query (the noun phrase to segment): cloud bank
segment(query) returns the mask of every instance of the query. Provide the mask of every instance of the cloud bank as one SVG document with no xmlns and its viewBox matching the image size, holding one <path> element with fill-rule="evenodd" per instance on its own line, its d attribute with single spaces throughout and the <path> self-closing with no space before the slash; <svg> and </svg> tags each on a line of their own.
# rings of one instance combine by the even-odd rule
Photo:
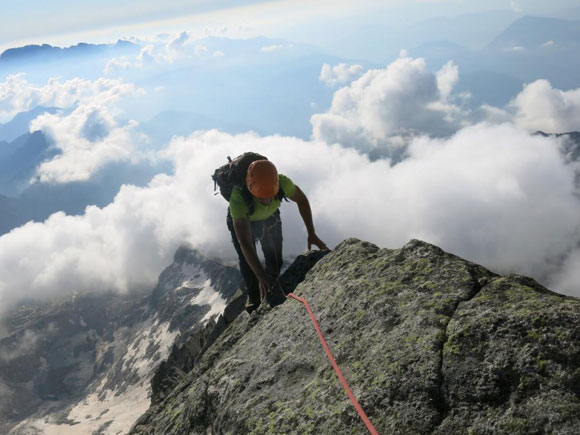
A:
<svg viewBox="0 0 580 435">
<path fill-rule="evenodd" d="M 146 187 L 123 185 L 113 202 L 104 208 L 89 206 L 83 215 L 69 216 L 58 212 L 44 222 L 31 222 L 0 238 L 0 305 L 7 307 L 24 297 L 39 298 L 79 290 L 115 290 L 122 292 L 135 288 L 150 288 L 179 245 L 188 243 L 207 254 L 232 259 L 236 258 L 225 223 L 226 202 L 214 194 L 210 174 L 229 157 L 251 149 L 267 155 L 309 195 L 319 236 L 331 246 L 348 237 L 359 237 L 384 247 L 397 248 L 412 238 L 420 238 L 500 272 L 515 272 L 534 276 L 559 291 L 578 295 L 580 203 L 574 194 L 576 165 L 565 162 L 560 153 L 559 140 L 529 134 L 544 125 L 574 127 L 577 91 L 560 92 L 542 81 L 527 85 L 508 107 L 482 110 L 488 122 L 473 123 L 475 116 L 456 103 L 453 88 L 460 74 L 453 62 L 434 73 L 428 71 L 424 60 L 402 56 L 385 69 L 368 71 L 359 78 L 336 91 L 329 111 L 312 116 L 313 141 L 281 136 L 262 136 L 252 133 L 232 135 L 212 130 L 174 139 L 159 157 L 171 161 L 175 173 L 156 175 Z M 32 123 L 55 139 L 63 154 L 39 169 L 45 180 L 55 182 L 91 177 L 107 161 L 132 158 L 137 141 L 132 135 L 133 124 L 120 124 L 110 106 L 135 91 L 135 86 L 104 79 L 94 82 L 77 81 L 77 103 L 71 112 L 39 117 Z M 306 248 L 306 233 L 293 203 L 284 204 L 285 254 L 298 254 Z M 388 150 L 387 158 L 370 158 L 368 152 L 378 149 Z M 394 165 L 389 153 L 404 149 L 405 155 Z M 49 89 L 72 86 L 51 81 Z M 46 89 L 48 95 L 66 96 Z M 174 48 L 185 41 L 174 40 Z M 537 107 L 554 107 L 545 112 Z M 9 80 L 25 80 L 17 75 Z"/>
<path fill-rule="evenodd" d="M 18 113 L 30 110 L 38 106 L 66 108 L 90 99 L 94 103 L 105 105 L 117 100 L 124 95 L 134 92 L 134 86 L 120 81 L 103 78 L 94 81 L 77 78 L 63 82 L 55 78 L 50 78 L 45 86 L 38 86 L 27 81 L 25 72 L 6 77 L 4 82 L 0 83 L 0 117 L 8 120 Z"/>
<path fill-rule="evenodd" d="M 219 196 L 214 196 L 210 173 L 230 155 L 234 156 L 249 149 L 264 153 L 278 165 L 280 172 L 289 175 L 309 196 L 318 233 L 330 246 L 347 237 L 359 237 L 386 247 L 399 247 L 411 238 L 420 238 L 499 271 L 513 270 L 563 284 L 558 290 L 579 294 L 570 277 L 555 275 L 559 265 L 553 259 L 575 260 L 569 254 L 574 248 L 580 226 L 580 203 L 573 195 L 574 169 L 562 161 L 555 139 L 531 136 L 525 131 L 508 124 L 497 126 L 480 124 L 465 129 L 448 139 L 418 138 L 409 146 L 409 158 L 394 167 L 386 160 L 369 161 L 368 156 L 350 148 L 277 136 L 261 137 L 254 134 L 231 135 L 214 131 L 196 133 L 187 138 L 176 138 L 164 154 L 175 165 L 175 175 L 157 175 L 146 188 L 123 186 L 113 203 L 103 208 L 89 207 L 83 216 L 68 216 L 58 212 L 43 223 L 29 223 L 0 238 L 0 295 L 3 306 L 23 297 L 45 297 L 62 291 L 115 289 L 122 292 L 131 288 L 152 286 L 162 268 L 169 263 L 176 248 L 186 242 L 206 253 L 234 259 L 235 255 L 225 225 L 226 202 Z M 294 204 L 283 205 L 286 254 L 303 252 L 306 242 L 306 234 Z"/>
</svg>

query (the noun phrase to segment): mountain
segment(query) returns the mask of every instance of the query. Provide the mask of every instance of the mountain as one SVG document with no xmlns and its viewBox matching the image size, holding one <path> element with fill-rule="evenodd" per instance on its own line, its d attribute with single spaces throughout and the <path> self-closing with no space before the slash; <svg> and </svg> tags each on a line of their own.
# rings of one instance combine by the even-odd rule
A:
<svg viewBox="0 0 580 435">
<path fill-rule="evenodd" d="M 43 183 L 32 180 L 39 165 L 58 154 L 59 150 L 52 147 L 50 142 L 42 132 L 38 131 L 33 133 L 26 133 L 10 143 L 0 141 L 0 194 L 11 197 L 0 203 L 0 235 L 31 220 L 43 221 L 56 212 L 61 211 L 71 215 L 82 214 L 88 205 L 103 207 L 112 202 L 121 185 L 126 184 L 145 186 L 155 174 L 162 172 L 171 173 L 170 163 L 156 163 L 144 161 L 135 163 L 113 162 L 104 167 L 88 181 L 83 181 L 64 183 Z"/>
<path fill-rule="evenodd" d="M 125 40 L 120 40 L 115 44 L 94 44 L 80 43 L 74 46 L 63 48 L 52 46 L 48 44 L 36 45 L 29 45 L 21 47 L 7 49 L 0 54 L 0 65 L 23 61 L 48 62 L 61 60 L 65 58 L 83 56 L 83 55 L 106 54 L 113 51 L 131 51 L 138 50 L 137 45 Z"/>
<path fill-rule="evenodd" d="M 4 124 L 0 124 L 0 141 L 12 142 L 13 141 L 20 136 L 29 132 L 29 126 L 30 122 L 39 116 L 46 113 L 54 114 L 59 109 L 52 107 L 45 107 L 40 106 L 28 111 L 19 113 L 10 121 Z M 2 145 L 0 145 L 0 160 L 1 158 L 1 149 Z"/>
<path fill-rule="evenodd" d="M 577 433 L 580 429 L 580 353 L 578 345 L 580 326 L 580 300 L 551 292 L 531 279 L 515 275 L 501 276 L 416 239 L 399 249 L 381 249 L 369 243 L 350 238 L 340 244 L 313 267 L 294 293 L 307 299 L 345 377 L 361 405 L 379 433 L 442 434 L 487 433 Z M 173 390 L 154 404 L 133 426 L 131 434 L 279 433 L 284 434 L 324 433 L 342 434 L 365 433 L 365 428 L 328 362 L 304 307 L 293 299 L 274 309 L 263 306 L 250 316 L 241 313 L 195 363 Z"/>
<path fill-rule="evenodd" d="M 580 49 L 580 21 L 573 21 L 539 17 L 522 17 L 516 21 L 507 29 L 495 38 L 481 53 L 482 58 L 486 63 L 488 69 L 501 73 L 507 74 L 525 81 L 530 82 L 543 78 L 548 79 L 554 87 L 564 90 L 574 89 L 580 87 L 580 81 L 577 74 L 580 69 L 580 59 L 577 55 Z"/>
<path fill-rule="evenodd" d="M 0 235 L 8 232 L 12 229 L 23 224 L 24 222 L 22 218 L 17 214 L 16 209 L 14 205 L 14 199 L 0 195 Z"/>
<path fill-rule="evenodd" d="M 121 295 L 109 293 L 80 294 L 40 303 L 27 303 L 12 311 L 5 322 L 5 335 L 0 341 L 0 433 L 21 434 L 50 432 L 65 433 L 73 429 L 80 433 L 126 433 L 134 421 L 149 407 L 152 377 L 160 362 L 167 359 L 173 346 L 182 347 L 194 335 L 215 327 L 219 315 L 241 285 L 241 276 L 237 270 L 202 256 L 196 251 L 183 247 L 176 252 L 174 262 L 160 276 L 158 284 L 150 295 L 134 294 Z"/>
<path fill-rule="evenodd" d="M 34 174 L 38 165 L 44 161 L 52 158 L 58 154 L 59 150 L 52 148 L 46 136 L 40 130 L 32 133 L 27 133 L 22 135 L 10 143 L 5 143 L 0 150 L 0 194 L 9 195 L 16 195 L 27 185 Z"/>
<path fill-rule="evenodd" d="M 474 50 L 482 49 L 493 38 L 512 24 L 517 17 L 515 12 L 507 10 L 493 10 L 470 14 L 464 14 L 456 16 L 442 16 L 433 18 L 415 23 L 401 30 L 402 34 L 395 38 L 402 44 L 407 44 L 407 49 L 434 41 L 448 41 L 468 47 Z"/>
<path fill-rule="evenodd" d="M 429 40 L 408 49 L 410 56 L 425 58 L 430 70 L 436 71 L 451 59 L 459 68 L 460 82 L 455 90 L 461 92 L 469 90 L 474 97 L 471 105 L 476 106 L 478 101 L 490 104 L 504 104 L 509 101 L 521 91 L 521 85 L 540 79 L 548 79 L 553 87 L 564 90 L 580 88 L 580 57 L 576 55 L 580 50 L 580 21 L 565 20 L 553 18 L 525 16 L 517 19 L 490 39 L 482 48 L 467 47 L 468 42 L 446 39 L 435 39 L 437 33 Z M 441 19 L 434 22 L 445 22 Z"/>
<path fill-rule="evenodd" d="M 457 83 L 454 87 L 454 91 L 457 95 L 468 91 L 471 96 L 468 103 L 474 108 L 480 107 L 482 104 L 486 104 L 498 107 L 505 107 L 523 88 L 524 83 L 523 81 L 509 75 L 485 70 L 477 70 L 470 72 L 461 72 Z"/>
<path fill-rule="evenodd" d="M 536 47 L 551 41 L 556 45 L 560 46 L 571 45 L 578 45 L 580 42 L 580 21 L 541 17 L 524 16 L 514 22 L 488 44 L 488 48 L 499 50 L 509 50 L 515 47 Z"/>
</svg>

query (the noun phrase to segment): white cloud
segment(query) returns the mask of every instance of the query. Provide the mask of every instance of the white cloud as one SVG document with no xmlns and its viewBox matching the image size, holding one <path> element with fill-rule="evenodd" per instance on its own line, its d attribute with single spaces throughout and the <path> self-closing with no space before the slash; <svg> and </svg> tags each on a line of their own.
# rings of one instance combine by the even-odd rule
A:
<svg viewBox="0 0 580 435">
<path fill-rule="evenodd" d="M 524 11 L 521 6 L 519 1 L 515 0 L 510 0 L 510 6 L 514 12 L 518 13 L 519 14 L 523 12 L 525 12 Z"/>
<path fill-rule="evenodd" d="M 550 47 L 554 45 L 555 44 L 553 40 L 549 40 L 549 41 L 544 42 L 546 43 L 541 44 L 541 47 Z"/>
<path fill-rule="evenodd" d="M 120 81 L 101 78 L 93 82 L 76 79 L 62 84 L 52 79 L 42 92 L 50 97 L 62 107 L 76 105 L 72 110 L 42 115 L 31 121 L 29 128 L 31 132 L 41 130 L 61 153 L 49 161 L 42 162 L 36 172 L 41 182 L 62 183 L 87 180 L 96 172 L 108 163 L 122 161 L 135 161 L 140 157 L 136 150 L 139 140 L 131 133 L 137 123 L 131 121 L 124 125 L 119 125 L 115 119 L 115 111 L 114 106 L 121 98 L 143 94 L 144 90 Z M 30 87 L 21 90 L 26 94 Z M 66 92 L 65 96 L 59 95 Z"/>
<path fill-rule="evenodd" d="M 43 162 L 36 171 L 41 182 L 58 183 L 65 183 L 75 181 L 86 181 L 107 164 L 113 162 L 138 160 L 137 139 L 131 132 L 137 123 L 131 122 L 125 126 L 119 126 L 105 106 L 94 105 L 81 105 L 68 115 L 58 114 L 45 114 L 32 121 L 30 127 L 32 131 L 39 130 L 46 134 L 54 143 L 61 153 L 49 161 Z"/>
<path fill-rule="evenodd" d="M 259 49 L 263 52 L 272 52 L 280 50 L 286 47 L 283 45 L 270 45 L 268 46 L 264 46 Z"/>
<path fill-rule="evenodd" d="M 164 155 L 175 164 L 175 175 L 158 175 L 145 187 L 123 186 L 113 203 L 103 208 L 88 207 L 84 215 L 71 217 L 58 212 L 43 223 L 29 223 L 0 238 L 0 297 L 4 306 L 21 297 L 35 297 L 84 289 L 125 291 L 131 287 L 152 286 L 162 268 L 169 263 L 176 248 L 185 241 L 209 254 L 230 258 L 235 256 L 225 224 L 226 202 L 219 196 L 214 196 L 210 173 L 230 156 L 249 150 L 263 153 L 305 190 L 310 200 L 318 233 L 330 246 L 352 235 L 387 247 L 398 248 L 412 237 L 420 238 L 499 271 L 513 271 L 543 278 L 555 270 L 549 259 L 565 257 L 577 240 L 580 221 L 580 204 L 573 194 L 574 172 L 572 167 L 565 165 L 558 151 L 558 142 L 551 138 L 537 137 L 510 125 L 493 126 L 481 124 L 464 129 L 449 139 L 415 139 L 409 147 L 409 158 L 394 166 L 385 160 L 369 161 L 368 157 L 350 148 L 280 136 L 260 137 L 254 134 L 231 135 L 214 131 L 196 133 L 188 138 L 176 138 Z M 284 203 L 285 253 L 299 253 L 305 248 L 306 234 L 294 203 Z M 564 287 L 568 291 L 580 294 L 580 289 Z"/>
<path fill-rule="evenodd" d="M 38 106 L 51 106 L 63 108 L 71 107 L 75 104 L 89 100 L 101 104 L 110 104 L 122 96 L 135 91 L 135 86 L 116 80 L 103 78 L 93 81 L 77 78 L 63 82 L 53 78 L 49 79 L 46 85 L 40 87 L 28 82 L 24 73 L 8 76 L 4 82 L 0 83 L 0 118 L 12 118 L 15 114 L 32 109 Z"/>
<path fill-rule="evenodd" d="M 459 70 L 457 66 L 451 61 L 446 64 L 436 73 L 437 85 L 441 95 L 441 99 L 446 101 L 449 97 L 454 86 L 459 78 Z"/>
<path fill-rule="evenodd" d="M 506 48 L 505 47 L 504 51 L 509 52 L 520 52 L 525 50 L 525 47 L 521 46 L 514 46 Z"/>
<path fill-rule="evenodd" d="M 451 63 L 444 66 L 442 70 L 435 75 L 427 71 L 424 59 L 414 59 L 402 56 L 383 70 L 370 70 L 349 86 L 342 88 L 335 92 L 330 111 L 312 116 L 313 138 L 332 143 L 336 142 L 367 151 L 375 149 L 386 149 L 397 150 L 406 138 L 419 134 L 443 135 L 452 133 L 459 125 L 459 119 L 455 119 L 455 115 L 460 115 L 458 109 L 447 101 L 453 85 L 457 79 L 457 67 Z"/>
<path fill-rule="evenodd" d="M 124 57 L 111 59 L 105 68 L 104 73 L 108 75 L 120 71 L 125 71 L 131 68 L 138 70 L 153 67 L 170 67 L 176 63 L 198 58 L 214 57 L 215 58 L 223 57 L 226 54 L 221 50 L 217 50 L 211 51 L 203 42 L 201 36 L 206 37 L 212 34 L 227 34 L 227 30 L 210 30 L 206 29 L 201 34 L 196 36 L 191 32 L 182 32 L 174 34 L 164 33 L 155 35 L 154 37 L 144 40 L 138 40 L 137 43 L 143 46 L 139 53 L 135 58 L 131 59 Z"/>
<path fill-rule="evenodd" d="M 114 58 L 108 61 L 106 67 L 105 65 L 104 73 L 108 75 L 113 73 L 117 71 L 123 71 L 128 69 L 132 64 L 132 63 L 128 58 L 124 57 Z"/>
<path fill-rule="evenodd" d="M 199 57 L 204 55 L 208 53 L 209 51 L 208 47 L 204 45 L 196 45 L 194 49 L 194 51 L 195 55 Z"/>
<path fill-rule="evenodd" d="M 567 91 L 554 89 L 548 81 L 542 79 L 526 85 L 510 104 L 510 109 L 514 111 L 514 120 L 518 125 L 534 131 L 539 130 L 551 133 L 559 133 L 580 130 L 580 88 Z"/>
<path fill-rule="evenodd" d="M 319 80 L 323 81 L 329 86 L 343 85 L 344 84 L 349 83 L 353 80 L 358 78 L 362 75 L 364 70 L 362 66 L 357 64 L 350 66 L 344 63 L 333 66 L 325 63 L 322 67 L 319 77 Z"/>
<path fill-rule="evenodd" d="M 155 63 L 156 59 L 155 52 L 155 46 L 151 44 L 148 44 L 140 50 L 140 52 L 137 57 L 138 65 L 142 66 L 143 65 L 152 64 L 150 63 Z"/>
<path fill-rule="evenodd" d="M 178 50 L 182 48 L 187 43 L 189 39 L 189 35 L 188 32 L 182 32 L 178 35 L 176 35 L 167 43 L 167 48 L 171 50 Z"/>
</svg>

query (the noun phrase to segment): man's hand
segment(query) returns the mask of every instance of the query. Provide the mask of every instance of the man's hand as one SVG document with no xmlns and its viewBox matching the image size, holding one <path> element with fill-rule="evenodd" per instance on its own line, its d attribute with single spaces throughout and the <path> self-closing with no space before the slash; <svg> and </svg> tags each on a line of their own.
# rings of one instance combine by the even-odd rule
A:
<svg viewBox="0 0 580 435">
<path fill-rule="evenodd" d="M 265 297 L 272 288 L 277 285 L 277 279 L 267 274 L 265 274 L 259 281 L 260 300 L 263 301 Z"/>
<path fill-rule="evenodd" d="M 308 236 L 308 241 L 307 239 L 308 246 L 308 250 L 311 250 L 312 245 L 318 246 L 317 247 L 321 250 L 328 250 L 328 248 L 325 244 L 325 243 L 320 240 L 316 234 L 313 234 Z"/>
</svg>

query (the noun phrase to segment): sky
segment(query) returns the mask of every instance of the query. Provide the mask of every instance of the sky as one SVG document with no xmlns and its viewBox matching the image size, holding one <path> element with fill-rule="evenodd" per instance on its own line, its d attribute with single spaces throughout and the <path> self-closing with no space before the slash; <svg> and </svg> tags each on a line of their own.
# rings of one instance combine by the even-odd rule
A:
<svg viewBox="0 0 580 435">
<path fill-rule="evenodd" d="M 576 0 L 555 0 L 548 3 L 541 0 L 493 0 L 483 3 L 458 0 L 361 0 L 354 2 L 347 0 L 319 0 L 315 2 L 304 0 L 194 0 L 169 0 L 161 2 L 154 0 L 132 0 L 121 2 L 110 0 L 91 0 L 83 2 L 82 6 L 69 0 L 56 0 L 49 3 L 42 0 L 28 0 L 23 2 L 14 2 L 4 9 L 0 18 L 0 50 L 22 45 L 48 43 L 60 46 L 73 45 L 80 41 L 93 43 L 108 42 L 115 39 L 149 35 L 156 32 L 179 31 L 208 32 L 226 27 L 231 34 L 251 36 L 258 34 L 291 39 L 297 42 L 328 43 L 333 39 L 332 32 L 355 32 L 357 26 L 395 25 L 408 24 L 437 16 L 466 14 L 488 10 L 511 10 L 519 14 L 565 16 L 567 10 L 577 5 Z"/>
<path fill-rule="evenodd" d="M 580 130 L 580 86 L 562 89 L 542 74 L 520 82 L 505 103 L 470 103 L 470 90 L 457 90 L 468 73 L 459 66 L 459 59 L 445 58 L 441 66 L 401 48 L 391 57 L 379 46 L 367 51 L 363 29 L 393 29 L 445 14 L 450 17 L 494 9 L 506 10 L 515 19 L 525 13 L 555 15 L 579 3 L 561 0 L 549 3 L 532 0 L 476 2 L 424 0 L 406 1 L 319 1 L 283 0 L 271 2 L 211 2 L 146 2 L 86 2 L 81 11 L 64 2 L 16 4 L 0 18 L 0 44 L 13 47 L 25 41 L 66 45 L 81 42 L 113 42 L 121 36 L 137 42 L 137 51 L 88 62 L 59 63 L 0 74 L 0 112 L 3 122 L 38 105 L 62 109 L 31 119 L 27 129 L 45 133 L 58 153 L 36 165 L 33 181 L 43 186 L 66 188 L 97 180 L 110 170 L 125 171 L 147 164 L 154 168 L 146 183 L 120 182 L 106 204 L 90 204 L 80 213 L 55 212 L 44 220 L 29 222 L 0 237 L 0 305 L 5 309 L 23 297 L 37 299 L 78 291 L 150 289 L 182 243 L 229 261 L 236 257 L 225 224 L 225 202 L 213 192 L 209 174 L 229 156 L 252 150 L 266 155 L 309 195 L 319 237 L 332 247 L 347 237 L 357 237 L 387 248 L 399 248 L 412 238 L 419 238 L 499 272 L 530 275 L 560 292 L 580 296 L 580 203 L 578 199 L 580 163 L 566 153 L 567 139 L 534 135 L 538 129 L 552 134 Z M 295 206 L 283 204 L 285 254 L 295 255 L 305 250 L 306 233 Z M 502 52 L 498 56 L 517 56 L 527 49 L 531 56 L 559 47 L 557 41 L 547 41 L 540 46 Z M 362 58 L 347 57 L 335 44 L 337 37 L 346 38 Z M 229 37 L 225 39 L 202 39 L 210 35 Z M 15 24 L 24 16 L 28 25 Z"/>
</svg>

